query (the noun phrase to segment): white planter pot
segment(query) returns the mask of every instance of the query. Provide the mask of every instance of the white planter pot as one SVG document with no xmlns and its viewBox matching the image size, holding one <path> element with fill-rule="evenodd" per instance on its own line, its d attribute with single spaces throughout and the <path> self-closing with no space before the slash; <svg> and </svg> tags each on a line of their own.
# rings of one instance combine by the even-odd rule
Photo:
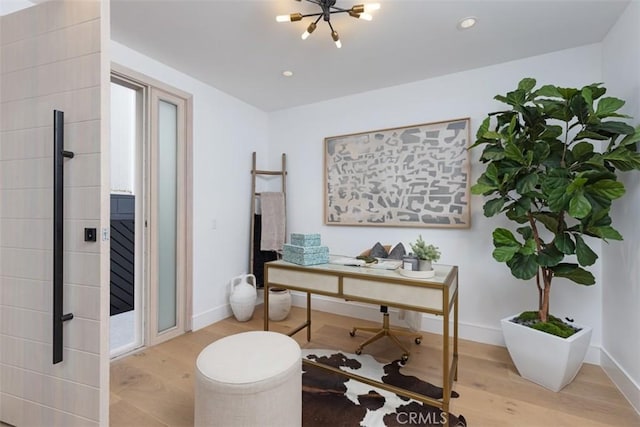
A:
<svg viewBox="0 0 640 427">
<path fill-rule="evenodd" d="M 562 338 L 515 323 L 510 321 L 514 316 L 510 316 L 501 320 L 504 339 L 510 355 L 518 371 L 522 377 L 553 391 L 559 391 L 573 380 L 578 372 L 584 360 L 591 338 L 592 328 L 576 324 L 572 325 L 583 329 L 568 338 Z"/>
<path fill-rule="evenodd" d="M 433 269 L 432 266 L 432 261 L 430 260 L 425 260 L 419 259 L 419 270 L 422 271 L 430 271 Z"/>
</svg>

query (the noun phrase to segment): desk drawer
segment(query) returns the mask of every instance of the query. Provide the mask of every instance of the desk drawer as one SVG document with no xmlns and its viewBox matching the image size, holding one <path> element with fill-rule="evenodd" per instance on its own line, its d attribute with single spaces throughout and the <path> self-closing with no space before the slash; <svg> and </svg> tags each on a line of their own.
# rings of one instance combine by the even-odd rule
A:
<svg viewBox="0 0 640 427">
<path fill-rule="evenodd" d="M 323 274 L 319 274 L 287 269 L 270 267 L 268 270 L 268 282 L 270 287 L 281 285 L 294 287 L 302 290 L 317 291 L 327 293 L 337 294 L 339 290 L 339 278 L 336 276 Z"/>
<path fill-rule="evenodd" d="M 343 283 L 343 294 L 345 298 L 353 297 L 354 299 L 363 298 L 388 302 L 391 306 L 411 307 L 419 309 L 424 309 L 436 311 L 442 311 L 443 305 L 443 297 L 441 289 L 396 284 L 351 278 L 344 278 Z"/>
</svg>

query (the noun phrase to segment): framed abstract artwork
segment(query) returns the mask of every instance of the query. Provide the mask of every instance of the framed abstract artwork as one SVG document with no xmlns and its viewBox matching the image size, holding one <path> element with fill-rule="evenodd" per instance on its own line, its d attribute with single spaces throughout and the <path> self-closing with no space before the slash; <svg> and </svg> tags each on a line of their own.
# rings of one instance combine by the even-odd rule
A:
<svg viewBox="0 0 640 427">
<path fill-rule="evenodd" d="M 470 118 L 463 118 L 454 120 L 324 138 L 324 224 L 329 225 L 469 228 L 470 224 L 470 164 L 467 150 L 470 137 Z"/>
</svg>

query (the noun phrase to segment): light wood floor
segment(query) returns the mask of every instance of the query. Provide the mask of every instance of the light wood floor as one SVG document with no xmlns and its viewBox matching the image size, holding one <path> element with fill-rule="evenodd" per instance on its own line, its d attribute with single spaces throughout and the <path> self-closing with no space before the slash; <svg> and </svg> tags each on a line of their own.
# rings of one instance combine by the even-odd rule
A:
<svg viewBox="0 0 640 427">
<path fill-rule="evenodd" d="M 505 348 L 462 340 L 459 344 L 459 376 L 454 388 L 461 396 L 452 400 L 451 413 L 464 415 L 470 427 L 629 426 L 640 426 L 640 417 L 611 382 L 600 367 L 593 365 L 584 365 L 575 380 L 559 393 L 548 391 L 519 377 Z M 262 307 L 258 307 L 251 322 L 239 323 L 232 317 L 200 330 L 112 362 L 111 367 L 110 426 L 189 426 L 193 425 L 194 383 L 194 366 L 196 357 L 205 346 L 224 336 L 249 330 L 262 330 Z M 304 348 L 334 348 L 352 352 L 365 334 L 351 338 L 348 333 L 353 325 L 375 324 L 347 317 L 314 311 L 312 317 L 312 342 L 306 343 L 306 333 L 300 332 L 294 337 Z M 406 375 L 414 375 L 439 385 L 441 337 L 425 333 L 421 346 L 404 339 L 411 347 L 411 357 L 404 370 Z M 367 347 L 364 351 L 383 361 L 397 359 L 400 354 L 391 343 L 384 339 Z M 294 307 L 288 320 L 271 324 L 271 329 L 282 332 L 301 323 L 304 317 L 304 310 Z"/>
</svg>

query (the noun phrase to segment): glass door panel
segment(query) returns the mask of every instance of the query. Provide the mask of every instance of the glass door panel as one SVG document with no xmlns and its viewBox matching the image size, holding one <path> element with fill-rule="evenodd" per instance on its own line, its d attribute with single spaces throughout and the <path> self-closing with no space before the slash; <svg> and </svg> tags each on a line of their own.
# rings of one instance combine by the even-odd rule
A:
<svg viewBox="0 0 640 427">
<path fill-rule="evenodd" d="M 170 102 L 159 100 L 158 109 L 158 162 L 157 167 L 158 190 L 157 194 L 158 202 L 158 209 L 157 213 L 158 221 L 158 252 L 158 332 L 162 332 L 177 326 L 177 303 L 176 299 L 177 277 L 176 259 L 177 225 L 177 155 L 178 133 L 178 107 Z"/>
</svg>

